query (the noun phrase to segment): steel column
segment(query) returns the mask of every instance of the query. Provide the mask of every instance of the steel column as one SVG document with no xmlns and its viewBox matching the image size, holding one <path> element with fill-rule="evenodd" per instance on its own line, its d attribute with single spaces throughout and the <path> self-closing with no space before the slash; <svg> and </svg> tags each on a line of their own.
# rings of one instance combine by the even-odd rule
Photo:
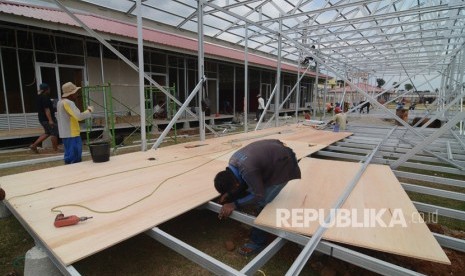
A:
<svg viewBox="0 0 465 276">
<path fill-rule="evenodd" d="M 138 64 L 139 86 L 139 95 L 140 113 L 141 121 L 140 119 L 141 143 L 141 150 L 146 152 L 147 148 L 146 125 L 146 109 L 145 104 L 144 81 L 144 76 L 145 72 L 144 67 L 143 42 L 143 34 L 142 25 L 143 27 L 142 17 L 141 0 L 136 0 L 137 22 L 137 31 L 138 37 L 137 35 L 138 49 Z"/>
<path fill-rule="evenodd" d="M 248 81 L 248 25 L 246 22 L 245 26 L 244 51 L 245 58 L 244 59 L 244 133 L 248 132 L 248 115 L 249 107 L 248 109 L 249 103 L 249 91 L 248 86 L 249 88 Z M 267 112 L 264 108 L 263 113 Z M 257 122 L 258 126 L 259 122 Z"/>
<path fill-rule="evenodd" d="M 199 0 L 197 9 L 198 15 L 198 74 L 198 79 L 202 84 L 198 99 L 199 119 L 199 123 L 200 141 L 205 141 L 205 112 L 203 111 L 202 102 L 204 99 L 204 89 L 205 87 L 203 82 L 205 81 L 204 66 L 204 61 L 203 28 L 203 18 L 204 0 Z"/>
</svg>

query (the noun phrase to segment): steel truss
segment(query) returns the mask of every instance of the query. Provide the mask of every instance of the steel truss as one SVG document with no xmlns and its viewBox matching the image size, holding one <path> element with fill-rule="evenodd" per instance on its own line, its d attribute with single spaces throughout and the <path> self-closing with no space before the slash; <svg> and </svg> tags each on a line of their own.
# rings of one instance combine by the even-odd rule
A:
<svg viewBox="0 0 465 276">
<path fill-rule="evenodd" d="M 247 76 L 247 52 L 252 51 L 277 58 L 277 81 L 281 74 L 279 69 L 282 62 L 299 64 L 304 57 L 312 57 L 317 63 L 318 71 L 330 73 L 352 86 L 346 75 L 347 71 L 360 72 L 366 74 L 369 79 L 387 76 L 399 76 L 401 80 L 397 85 L 410 81 L 416 76 L 424 74 L 441 73 L 442 83 L 438 90 L 440 100 L 436 104 L 438 111 L 443 111 L 446 104 L 459 95 L 463 89 L 465 63 L 464 54 L 465 2 L 461 0 L 420 2 L 411 0 L 389 1 L 373 0 L 322 2 L 314 0 L 253 0 L 241 1 L 171 0 L 169 5 L 167 0 L 145 0 L 140 3 L 140 8 L 145 11 L 144 16 L 148 21 L 161 22 L 174 31 L 181 29 L 192 32 L 193 37 L 197 37 L 199 42 L 199 80 L 202 74 L 204 36 L 240 46 L 245 50 L 245 75 Z M 112 1 L 84 0 L 78 5 L 70 2 L 69 5 L 89 10 L 95 5 L 129 16 L 141 14 L 136 1 L 124 0 Z M 280 85 L 276 86 L 274 114 L 277 118 L 279 104 L 285 102 L 280 99 Z M 373 97 L 358 89 L 359 93 L 369 101 L 381 108 Z M 245 77 L 245 99 L 249 100 L 247 79 Z M 461 109 L 463 101 L 459 100 L 453 110 Z M 388 115 L 400 122 L 399 118 L 393 114 Z M 165 14 L 165 16 L 152 16 L 151 11 L 155 14 Z M 391 84 L 385 91 L 394 89 Z M 201 132 L 201 140 L 205 136 Z M 199 118 L 200 125 L 203 120 Z"/>
</svg>

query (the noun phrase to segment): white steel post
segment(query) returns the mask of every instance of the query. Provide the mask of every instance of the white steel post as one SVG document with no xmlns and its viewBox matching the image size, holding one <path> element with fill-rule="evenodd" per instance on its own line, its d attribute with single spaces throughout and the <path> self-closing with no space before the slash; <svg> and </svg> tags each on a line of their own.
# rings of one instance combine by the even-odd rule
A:
<svg viewBox="0 0 465 276">
<path fill-rule="evenodd" d="M 203 16 L 204 0 L 199 0 L 198 3 L 198 61 L 198 82 L 204 80 L 204 60 L 203 37 Z M 201 88 L 198 99 L 199 117 L 199 123 L 200 141 L 205 141 L 205 113 L 202 109 L 202 103 L 204 95 L 204 84 L 203 82 Z"/>
<path fill-rule="evenodd" d="M 277 67 L 276 88 L 277 90 L 275 96 L 275 102 L 274 100 L 275 106 L 275 117 L 276 115 L 275 122 L 275 127 L 279 127 L 279 108 L 278 110 L 279 105 L 281 88 L 281 70 L 282 40 L 282 34 L 281 36 L 282 30 L 282 21 L 283 20 L 279 19 L 279 29 L 278 40 Z"/>
<path fill-rule="evenodd" d="M 317 62 L 315 58 L 314 60 L 316 63 L 316 73 L 314 89 L 313 94 L 313 117 L 316 117 L 317 102 L 318 86 L 319 70 L 319 66 L 320 62 L 319 61 Z M 318 51 L 319 49 L 319 43 L 318 45 Z"/>
<path fill-rule="evenodd" d="M 244 132 L 248 132 L 248 104 L 249 100 L 248 81 L 248 24 L 245 24 L 245 28 L 244 51 L 245 58 L 244 56 Z M 265 110 L 262 111 L 265 112 Z"/>
<path fill-rule="evenodd" d="M 299 57 L 299 58 L 297 62 L 297 81 L 296 85 L 297 85 L 296 89 L 295 106 L 295 123 L 298 123 L 298 114 L 299 108 L 300 90 L 300 70 L 301 68 L 300 63 L 302 59 L 302 53 L 300 50 Z"/>
<path fill-rule="evenodd" d="M 141 137 L 141 151 L 147 151 L 146 126 L 146 114 L 145 105 L 144 82 L 144 70 L 143 47 L 143 36 L 142 27 L 141 4 L 141 0 L 137 0 L 136 4 L 137 16 L 138 48 L 138 64 L 139 72 L 138 70 L 139 80 L 139 93 L 140 115 L 140 121 L 141 127 L 140 125 Z"/>
</svg>

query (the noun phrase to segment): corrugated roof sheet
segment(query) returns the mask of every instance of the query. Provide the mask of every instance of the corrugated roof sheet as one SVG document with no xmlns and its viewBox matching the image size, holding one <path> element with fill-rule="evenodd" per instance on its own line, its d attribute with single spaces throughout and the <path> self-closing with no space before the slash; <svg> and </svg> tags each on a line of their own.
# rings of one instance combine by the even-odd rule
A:
<svg viewBox="0 0 465 276">
<path fill-rule="evenodd" d="M 80 27 L 80 25 L 76 22 L 66 13 L 57 9 L 53 9 L 46 7 L 31 6 L 23 4 L 3 1 L 0 4 L 0 13 L 4 13 L 56 23 Z M 101 17 L 96 15 L 75 13 L 75 15 L 89 27 L 95 31 L 113 34 L 131 38 L 137 39 L 137 25 Z M 175 48 L 197 52 L 198 44 L 196 39 L 168 33 L 162 31 L 144 28 L 143 32 L 144 40 L 163 45 Z M 205 54 L 232 59 L 239 61 L 244 61 L 246 54 L 242 51 L 218 45 L 205 42 L 204 47 Z M 277 61 L 249 53 L 248 58 L 249 63 L 274 68 L 277 66 Z M 282 69 L 285 70 L 296 72 L 297 68 L 291 65 L 282 63 Z M 309 75 L 314 76 L 314 72 L 308 72 Z"/>
</svg>

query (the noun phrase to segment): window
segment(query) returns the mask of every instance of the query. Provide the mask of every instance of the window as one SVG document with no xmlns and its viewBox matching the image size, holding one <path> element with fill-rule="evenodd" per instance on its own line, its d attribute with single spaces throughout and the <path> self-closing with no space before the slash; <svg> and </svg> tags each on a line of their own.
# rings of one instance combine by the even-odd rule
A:
<svg viewBox="0 0 465 276">
<path fill-rule="evenodd" d="M 83 41 L 80 39 L 73 39 L 65 37 L 56 36 L 55 39 L 56 46 L 58 54 L 59 53 L 65 53 L 77 55 L 82 55 L 84 54 L 83 47 Z"/>
<path fill-rule="evenodd" d="M 46 35 L 42 34 L 34 33 L 34 45 L 36 50 L 40 50 L 45 51 L 54 52 L 54 37 L 51 35 Z"/>
<path fill-rule="evenodd" d="M 16 45 L 15 38 L 15 34 L 14 30 L 10 29 L 6 29 L 0 28 L 0 46 L 4 46 L 15 47 Z"/>
</svg>

